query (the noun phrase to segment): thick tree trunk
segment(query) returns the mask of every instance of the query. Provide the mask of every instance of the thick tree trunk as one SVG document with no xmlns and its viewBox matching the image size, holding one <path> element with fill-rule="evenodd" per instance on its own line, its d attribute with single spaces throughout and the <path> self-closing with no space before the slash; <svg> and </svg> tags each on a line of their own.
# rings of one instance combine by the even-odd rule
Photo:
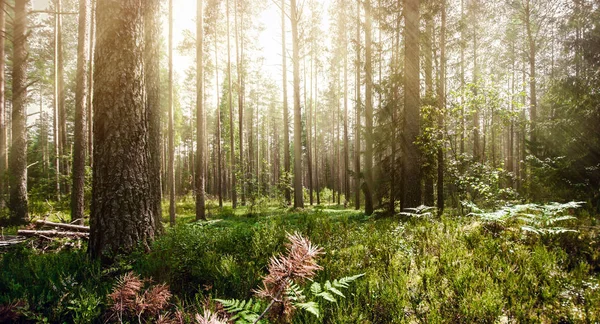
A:
<svg viewBox="0 0 600 324">
<path fill-rule="evenodd" d="M 73 181 L 71 201 L 71 218 L 74 222 L 76 220 L 81 224 L 83 224 L 84 211 L 85 207 L 84 200 L 85 176 L 86 155 L 87 143 L 87 92 L 88 88 L 87 83 L 87 68 L 88 66 L 86 58 L 89 36 L 89 12 L 90 7 L 89 0 L 79 0 L 78 36 L 77 55 L 76 90 L 75 97 L 75 121 L 74 138 L 73 161 Z"/>
<path fill-rule="evenodd" d="M 203 91 L 204 78 L 203 41 L 204 36 L 203 25 L 203 0 L 197 0 L 197 16 L 196 57 L 197 71 L 196 80 L 197 84 L 196 113 L 196 134 L 197 138 L 196 142 L 197 146 L 196 171 L 196 220 L 206 220 L 205 209 L 205 154 L 204 135 L 205 131 L 204 126 L 204 107 L 203 100 L 204 96 Z"/>
<path fill-rule="evenodd" d="M 27 187 L 27 71 L 27 58 L 28 54 L 27 47 L 27 8 L 28 0 L 16 0 L 14 6 L 13 39 L 12 95 L 13 93 L 12 108 L 12 142 L 9 159 L 9 166 L 10 174 L 9 178 L 10 190 L 10 199 L 9 203 L 10 215 L 10 220 L 12 224 L 23 224 L 29 222 Z"/>
<path fill-rule="evenodd" d="M 420 152 L 416 142 L 420 132 L 420 93 L 419 89 L 420 81 L 419 72 L 420 61 L 419 38 L 419 0 L 405 0 L 405 7 L 404 12 L 405 18 L 404 37 L 405 41 L 404 64 L 405 77 L 404 86 L 405 90 L 404 103 L 404 117 L 403 121 L 404 137 L 402 143 L 404 147 L 402 158 L 403 159 L 402 176 L 402 190 L 403 198 L 401 202 L 403 210 L 416 207 L 421 204 L 420 173 Z"/>
<path fill-rule="evenodd" d="M 293 54 L 293 71 L 294 105 L 294 208 L 304 208 L 303 196 L 302 173 L 302 142 L 301 138 L 302 134 L 301 110 L 300 101 L 300 82 L 299 61 L 300 57 L 299 52 L 299 42 L 298 25 L 300 16 L 299 15 L 296 4 L 296 0 L 290 0 L 291 8 L 291 22 L 292 32 Z"/>
<path fill-rule="evenodd" d="M 153 191 L 154 162 L 152 158 L 152 128 L 155 122 L 149 119 L 156 117 L 154 111 L 149 111 L 148 101 L 146 97 L 145 67 L 149 62 L 144 62 L 144 48 L 139 46 L 144 40 L 144 16 L 151 16 L 144 10 L 156 2 L 137 0 L 98 0 L 97 17 L 98 34 L 95 59 L 94 92 L 94 136 L 95 140 L 94 153 L 93 189 L 90 225 L 91 230 L 89 248 L 90 255 L 95 258 L 102 257 L 106 260 L 111 260 L 115 253 L 127 253 L 133 251 L 139 244 L 148 250 L 158 231 L 156 220 L 156 210 L 157 198 Z"/>
</svg>

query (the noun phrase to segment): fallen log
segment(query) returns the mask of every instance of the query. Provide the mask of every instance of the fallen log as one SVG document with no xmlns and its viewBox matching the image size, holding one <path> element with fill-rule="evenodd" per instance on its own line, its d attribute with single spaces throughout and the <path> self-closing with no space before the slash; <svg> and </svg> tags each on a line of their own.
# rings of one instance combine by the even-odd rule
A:
<svg viewBox="0 0 600 324">
<path fill-rule="evenodd" d="M 67 231 L 49 230 L 18 230 L 18 235 L 29 236 L 36 236 L 59 237 L 88 237 L 90 233 L 80 232 Z"/>
<path fill-rule="evenodd" d="M 36 223 L 38 225 L 54 227 L 62 228 L 74 231 L 83 232 L 89 232 L 90 230 L 89 226 L 75 225 L 74 224 L 60 223 L 53 222 L 42 220 L 37 220 Z"/>
</svg>

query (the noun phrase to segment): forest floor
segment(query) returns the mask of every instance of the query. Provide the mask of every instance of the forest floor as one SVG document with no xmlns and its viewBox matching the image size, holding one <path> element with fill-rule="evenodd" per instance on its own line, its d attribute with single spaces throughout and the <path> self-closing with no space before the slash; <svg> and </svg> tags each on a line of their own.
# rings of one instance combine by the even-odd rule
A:
<svg viewBox="0 0 600 324">
<path fill-rule="evenodd" d="M 122 275 L 130 271 L 157 284 L 166 282 L 173 296 L 162 315 L 180 310 L 190 319 L 207 308 L 225 313 L 215 299 L 256 299 L 254 291 L 260 287 L 271 257 L 285 251 L 286 233 L 300 232 L 326 252 L 316 260 L 322 268 L 313 280 L 322 283 L 363 273 L 335 302 L 320 300 L 320 317 L 298 309 L 289 318 L 294 323 L 382 323 L 446 322 L 450 323 L 497 322 L 502 323 L 523 322 L 572 323 L 600 321 L 600 246 L 596 218 L 582 209 L 573 214 L 577 219 L 565 219 L 560 228 L 554 225 L 547 231 L 539 226 L 527 229 L 519 217 L 501 218 L 459 216 L 450 210 L 440 217 L 426 212 L 393 216 L 366 216 L 361 212 L 334 206 L 309 207 L 301 211 L 286 210 L 279 207 L 263 205 L 250 211 L 245 207 L 234 210 L 229 206 L 209 209 L 209 221 L 194 222 L 193 199 L 179 201 L 177 224 L 158 239 L 149 253 L 137 252 L 107 268 L 88 260 L 84 244 L 78 249 L 77 244 L 63 249 L 60 240 L 52 243 L 58 248 L 42 250 L 26 245 L 0 253 L 0 320 L 43 322 L 105 322 L 113 309 L 109 295 Z M 155 318 L 147 314 L 139 317 L 142 322 L 154 322 Z M 311 283 L 307 282 L 300 286 L 307 291 Z M 138 318 L 132 316 L 129 321 L 137 322 Z"/>
</svg>

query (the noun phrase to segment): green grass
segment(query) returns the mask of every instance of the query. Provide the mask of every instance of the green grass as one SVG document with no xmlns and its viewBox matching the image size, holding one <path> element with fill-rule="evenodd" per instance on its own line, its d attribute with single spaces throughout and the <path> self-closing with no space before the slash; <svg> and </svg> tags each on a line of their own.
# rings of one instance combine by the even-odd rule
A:
<svg viewBox="0 0 600 324">
<path fill-rule="evenodd" d="M 23 299 L 28 301 L 31 311 L 52 321 L 72 321 L 75 316 L 61 296 L 79 294 L 82 305 L 102 296 L 99 310 L 106 309 L 106 294 L 115 277 L 132 269 L 144 277 L 169 284 L 178 304 L 191 311 L 215 303 L 210 300 L 217 298 L 248 299 L 259 285 L 270 257 L 284 250 L 286 232 L 300 231 L 327 252 L 318 260 L 323 269 L 314 280 L 321 282 L 361 273 L 365 273 L 337 303 L 324 305 L 321 320 L 300 311 L 292 320 L 297 323 L 385 323 L 432 322 L 461 323 L 510 321 L 523 322 L 600 322 L 600 290 L 598 234 L 594 226 L 587 226 L 595 218 L 587 217 L 577 222 L 580 232 L 559 234 L 554 240 L 543 240 L 514 228 L 492 231 L 485 224 L 474 218 L 447 214 L 440 218 L 367 217 L 362 213 L 333 206 L 323 206 L 297 211 L 268 206 L 248 217 L 246 206 L 234 210 L 228 205 L 221 210 L 215 207 L 209 209 L 209 221 L 194 222 L 193 199 L 179 201 L 177 224 L 174 228 L 167 226 L 166 233 L 155 242 L 151 254 L 137 253 L 110 269 L 99 269 L 84 258 L 83 253 L 76 251 L 42 255 L 29 251 L 13 252 L 2 255 L 0 262 L 0 305 Z M 26 285 L 35 276 L 55 282 L 61 277 L 75 276 L 73 287 L 57 290 L 46 284 L 36 288 Z M 43 303 L 34 298 L 48 293 L 54 294 Z M 53 269 L 46 274 L 41 267 Z"/>
</svg>

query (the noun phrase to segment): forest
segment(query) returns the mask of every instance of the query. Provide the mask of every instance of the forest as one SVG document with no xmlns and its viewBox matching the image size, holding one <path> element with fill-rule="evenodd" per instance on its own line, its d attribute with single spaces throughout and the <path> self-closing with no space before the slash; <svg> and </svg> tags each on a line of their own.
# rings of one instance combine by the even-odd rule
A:
<svg viewBox="0 0 600 324">
<path fill-rule="evenodd" d="M 600 2 L 593 0 L 0 0 L 0 323 L 576 323 L 600 323 Z"/>
</svg>

